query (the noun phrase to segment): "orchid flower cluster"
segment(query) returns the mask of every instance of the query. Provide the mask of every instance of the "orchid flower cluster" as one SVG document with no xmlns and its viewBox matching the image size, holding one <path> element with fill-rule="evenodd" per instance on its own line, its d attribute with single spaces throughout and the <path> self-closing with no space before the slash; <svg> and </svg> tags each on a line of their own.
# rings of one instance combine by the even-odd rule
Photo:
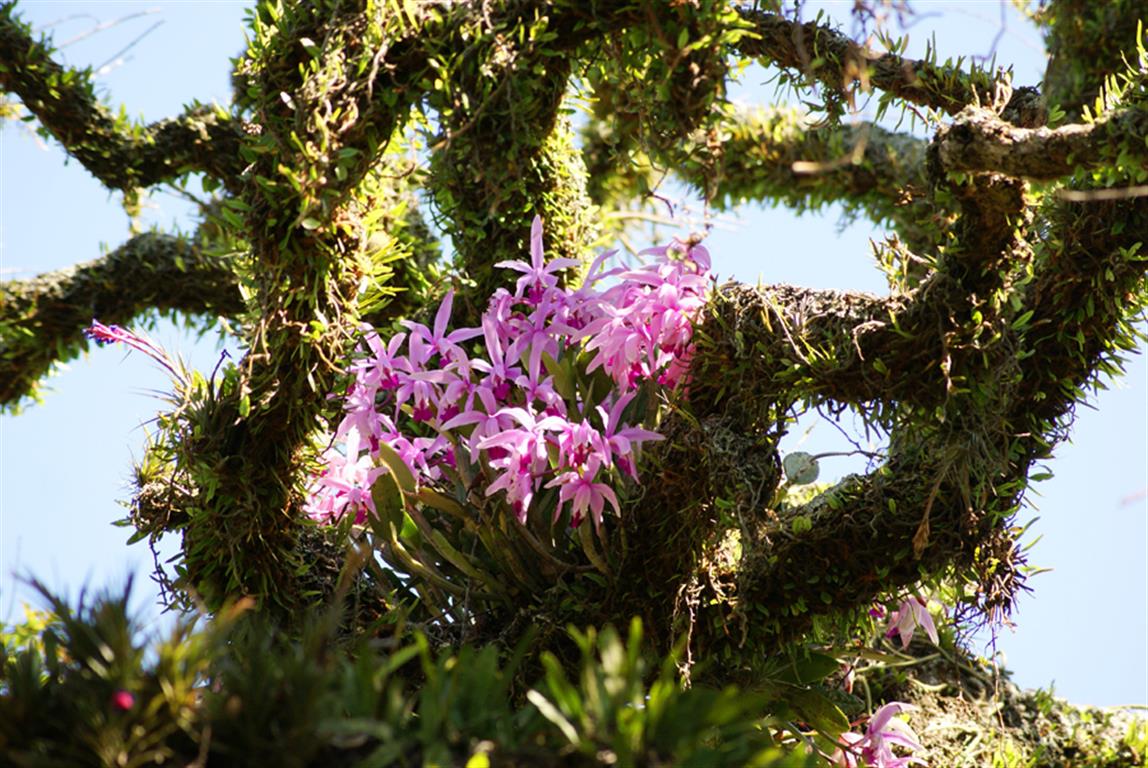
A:
<svg viewBox="0 0 1148 768">
<path fill-rule="evenodd" d="M 497 266 L 521 273 L 513 292 L 501 288 L 493 295 L 479 327 L 450 330 L 453 294 L 447 292 L 430 327 L 407 320 L 404 331 L 384 341 L 372 328 L 364 328 L 364 356 L 351 365 L 352 379 L 332 446 L 324 454 L 325 466 L 313 484 L 306 511 L 315 519 L 332 522 L 351 514 L 359 524 L 375 511 L 370 487 L 387 470 L 379 455 L 384 444 L 400 457 L 420 487 L 443 482 L 445 473 L 465 467 L 481 472 L 486 497 L 502 494 L 520 522 L 525 522 L 533 500 L 545 489 L 559 489 L 553 520 L 558 521 L 568 504 L 573 527 L 589 516 L 600 527 L 606 505 L 620 512 L 612 482 L 627 477 L 638 480 L 634 453 L 641 444 L 662 437 L 631 422 L 638 390 L 646 382 L 672 389 L 685 384 L 692 349 L 693 323 L 707 296 L 710 259 L 704 247 L 680 242 L 642 252 L 652 260 L 641 267 L 603 269 L 611 251 L 597 257 L 580 289 L 560 288 L 558 273 L 579 264 L 563 257 L 544 261 L 541 219 L 534 218 L 529 261 L 498 262 Z M 609 392 L 592 398 L 593 387 L 576 387 L 573 383 L 600 370 L 609 378 Z"/>
</svg>

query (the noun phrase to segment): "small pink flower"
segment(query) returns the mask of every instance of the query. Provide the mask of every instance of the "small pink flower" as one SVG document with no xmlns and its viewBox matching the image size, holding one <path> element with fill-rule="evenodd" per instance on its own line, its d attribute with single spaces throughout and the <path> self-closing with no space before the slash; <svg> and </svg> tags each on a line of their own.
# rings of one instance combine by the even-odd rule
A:
<svg viewBox="0 0 1148 768">
<path fill-rule="evenodd" d="M 926 633 L 934 644 L 939 644 L 939 637 L 934 623 L 927 606 L 927 601 L 919 596 L 914 596 L 903 601 L 897 610 L 890 613 L 890 624 L 885 636 L 891 638 L 895 635 L 900 635 L 903 647 L 907 649 L 917 626 L 921 627 Z"/>
<path fill-rule="evenodd" d="M 111 704 L 113 708 L 119 711 L 124 712 L 131 710 L 134 706 L 135 702 L 135 698 L 133 694 L 123 689 L 119 689 L 111 695 Z"/>
<path fill-rule="evenodd" d="M 903 768 L 914 763 L 926 766 L 925 760 L 911 755 L 899 756 L 893 750 L 894 745 L 907 753 L 922 749 L 916 735 L 906 723 L 894 716 L 915 707 L 901 702 L 890 702 L 876 711 L 867 725 L 865 735 L 849 732 L 841 735 L 839 741 L 841 745 L 832 757 L 833 764 L 842 768 L 857 768 L 864 765 L 873 768 Z"/>
<path fill-rule="evenodd" d="M 615 465 L 636 481 L 638 477 L 634 459 L 638 444 L 647 441 L 659 441 L 664 439 L 662 435 L 642 428 L 625 425 L 621 421 L 621 416 L 626 407 L 633 399 L 636 393 L 630 392 L 619 397 L 607 411 L 600 405 L 597 409 L 606 427 L 601 436 L 605 443 L 605 464 Z"/>
<path fill-rule="evenodd" d="M 542 219 L 537 215 L 532 222 L 530 244 L 531 260 L 529 264 L 522 261 L 504 261 L 496 263 L 496 267 L 511 269 L 525 274 L 516 283 L 516 297 L 525 298 L 532 303 L 537 303 L 545 291 L 556 286 L 558 281 L 557 274 L 565 269 L 579 266 L 579 261 L 568 258 L 552 259 L 548 264 L 544 262 L 544 254 L 542 232 Z"/>
<path fill-rule="evenodd" d="M 575 469 L 583 467 L 593 453 L 601 454 L 606 448 L 600 434 L 585 420 L 580 422 L 568 422 L 563 425 L 558 436 L 558 441 L 560 464 L 563 468 Z"/>
<path fill-rule="evenodd" d="M 488 375 L 484 383 L 489 385 L 494 395 L 499 399 L 505 401 L 510 395 L 511 385 L 522 373 L 521 369 L 513 364 L 513 359 L 508 359 L 506 355 L 507 350 L 501 336 L 493 313 L 487 312 L 482 319 L 482 325 L 489 361 L 478 359 L 473 362 L 473 368 Z"/>
<path fill-rule="evenodd" d="M 326 467 L 312 484 L 308 500 L 304 508 L 307 514 L 314 519 L 325 522 L 336 522 L 349 511 L 353 513 L 357 524 L 365 523 L 366 515 L 375 511 L 370 491 L 373 481 L 386 470 L 375 466 L 368 455 L 360 455 L 361 438 L 357 430 L 352 427 L 345 434 L 344 453 L 332 447 L 325 453 Z"/>
<path fill-rule="evenodd" d="M 452 358 L 457 354 L 463 354 L 459 344 L 482 334 L 482 330 L 478 328 L 463 328 L 447 333 L 453 304 L 453 290 L 449 290 L 445 295 L 435 317 L 433 330 L 421 324 L 410 321 L 401 321 L 410 331 L 409 348 L 411 361 L 414 366 L 420 367 L 426 364 L 432 356 L 437 355 L 443 358 Z"/>
<path fill-rule="evenodd" d="M 499 415 L 497 389 L 479 385 L 472 394 L 477 396 L 481 402 L 482 408 L 477 408 L 471 396 L 466 408 L 445 421 L 441 428 L 443 432 L 449 432 L 468 425 L 475 425 L 469 436 L 461 440 L 461 444 L 467 448 L 471 463 L 477 462 L 479 451 L 479 444 L 484 440 L 501 432 L 508 426 L 509 419 Z"/>
<path fill-rule="evenodd" d="M 519 424 L 482 439 L 478 444 L 480 450 L 502 449 L 504 455 L 490 461 L 490 467 L 504 471 L 486 488 L 485 495 L 490 496 L 501 490 L 506 491 L 506 497 L 521 522 L 525 522 L 529 505 L 541 474 L 546 469 L 548 462 L 546 433 L 562 429 L 566 422 L 561 417 L 547 416 L 539 419 L 533 411 L 521 408 L 503 408 L 495 415 L 508 417 Z"/>
<path fill-rule="evenodd" d="M 577 527 L 584 518 L 586 511 L 590 512 L 596 528 L 602 525 L 605 502 L 609 502 L 619 516 L 621 515 L 618 499 L 614 492 L 606 483 L 593 482 L 599 467 L 596 457 L 591 457 L 584 471 L 580 472 L 573 471 L 563 473 L 548 483 L 546 487 L 561 486 L 558 505 L 554 514 L 555 521 L 560 517 L 563 505 L 567 502 L 572 502 L 571 525 Z"/>
</svg>

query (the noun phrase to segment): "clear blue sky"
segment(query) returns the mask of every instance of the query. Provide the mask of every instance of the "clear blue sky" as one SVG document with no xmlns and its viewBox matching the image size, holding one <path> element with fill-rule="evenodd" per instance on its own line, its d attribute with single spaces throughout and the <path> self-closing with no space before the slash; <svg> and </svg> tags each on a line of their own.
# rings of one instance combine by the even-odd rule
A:
<svg viewBox="0 0 1148 768">
<path fill-rule="evenodd" d="M 1056 478 L 1040 485 L 1023 517 L 1039 516 L 1031 562 L 1055 570 L 1032 579 L 1035 595 L 1021 600 L 1016 632 L 1004 631 L 998 641 L 1018 682 L 1026 686 L 1056 684 L 1057 693 L 1082 704 L 1148 704 L 1148 500 L 1142 495 L 1148 484 L 1148 362 L 1141 356 L 1131 362 L 1128 375 L 1080 411 L 1072 443 L 1061 447 L 1052 466 Z M 94 351 L 53 378 L 44 405 L 31 407 L 19 417 L 0 416 L 0 618 L 16 618 L 29 593 L 13 576 L 30 574 L 74 596 L 81 588 L 119 585 L 127 573 L 135 573 L 142 607 L 149 606 L 151 555 L 144 545 L 124 546 L 129 531 L 109 525 L 125 512 L 116 500 L 128 499 L 131 460 L 141 453 L 148 421 L 162 405 L 152 394 L 167 386 L 162 371 L 141 356 L 111 348 Z M 158 12 L 136 18 L 68 46 L 63 54 L 70 65 L 102 65 L 156 22 L 163 21 L 97 79 L 112 103 L 151 120 L 177 113 L 190 100 L 229 100 L 229 60 L 243 48 L 243 2 L 51 2 L 42 0 L 23 4 L 23 16 L 40 26 L 52 23 L 60 43 L 105 22 L 155 8 Z M 24 125 L 7 124 L 0 135 L 0 279 L 18 279 L 94 258 L 128 238 L 127 221 L 117 201 L 50 143 L 39 142 Z M 797 218 L 786 210 L 751 207 L 738 218 L 724 218 L 708 241 L 719 274 L 746 280 L 884 292 L 884 280 L 869 258 L 868 240 L 882 235 L 863 223 L 840 229 L 837 211 Z M 934 30 L 942 55 L 987 54 L 1000 25 L 1002 3 L 914 3 L 924 18 L 910 30 L 915 54 Z M 998 61 L 1015 63 L 1018 83 L 1036 83 L 1043 66 L 1037 35 L 1010 10 L 997 50 Z M 213 339 L 202 343 L 166 325 L 156 335 L 168 350 L 209 371 L 219 355 Z M 147 222 L 191 228 L 184 203 L 162 192 L 153 198 Z M 838 450 L 842 443 L 831 426 L 815 425 L 802 450 Z M 737 94 L 746 101 L 766 99 L 772 92 L 753 71 Z M 823 474 L 839 475 L 857 468 L 845 462 L 823 465 Z M 797 429 L 783 448 L 790 451 L 804 436 Z M 841 13 L 852 3 L 826 4 Z"/>
</svg>

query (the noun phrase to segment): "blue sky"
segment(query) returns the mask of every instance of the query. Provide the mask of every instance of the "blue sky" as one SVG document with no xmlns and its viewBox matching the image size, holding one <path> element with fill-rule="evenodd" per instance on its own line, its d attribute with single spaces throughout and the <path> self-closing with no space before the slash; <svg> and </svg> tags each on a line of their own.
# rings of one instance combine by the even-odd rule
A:
<svg viewBox="0 0 1148 768">
<path fill-rule="evenodd" d="M 1061 446 L 1051 466 L 1056 477 L 1038 486 L 1021 518 L 1039 517 L 1030 562 L 1053 570 L 1031 580 L 1036 594 L 1022 598 L 1015 631 L 1004 630 L 996 643 L 1022 686 L 1055 684 L 1058 693 L 1074 701 L 1105 705 L 1148 703 L 1148 498 L 1148 361 L 1142 356 L 1131 361 L 1128 375 L 1080 409 L 1072 443 Z M 17 417 L 0 416 L 0 617 L 14 619 L 30 593 L 13 574 L 32 575 L 74 596 L 85 585 L 95 588 L 119 584 L 128 573 L 136 574 L 141 608 L 151 611 L 151 554 L 144 545 L 124 546 L 129 532 L 109 525 L 125 513 L 117 500 L 128 499 L 131 460 L 140 455 L 149 420 L 162 405 L 154 396 L 167 386 L 162 370 L 143 357 L 107 347 L 74 362 L 53 379 L 44 403 Z M 228 101 L 230 61 L 243 48 L 243 2 L 53 2 L 42 0 L 23 4 L 23 16 L 39 26 L 53 23 L 57 42 L 68 40 L 104 22 L 156 9 L 66 47 L 64 57 L 71 65 L 111 65 L 97 80 L 112 104 L 151 121 L 176 113 L 191 99 Z M 0 135 L 0 279 L 17 279 L 91 259 L 128 238 L 128 222 L 117 201 L 50 143 L 40 141 L 23 125 L 5 124 Z M 707 243 L 719 274 L 744 280 L 885 292 L 884 279 L 870 259 L 868 241 L 883 234 L 863 223 L 840 228 L 837 211 L 797 217 L 785 210 L 753 206 L 736 217 L 722 217 Z M 910 52 L 918 54 L 934 29 L 942 55 L 988 54 L 1001 22 L 1002 3 L 914 3 L 924 18 L 912 28 Z M 1010 10 L 996 51 L 998 61 L 1014 63 L 1019 84 L 1037 83 L 1043 65 L 1038 35 Z M 166 348 L 203 370 L 213 368 L 220 348 L 164 324 L 154 335 Z M 840 451 L 843 441 L 831 426 L 822 423 L 793 430 L 784 450 Z M 165 227 L 191 227 L 186 204 L 168 193 L 154 195 L 144 221 Z M 768 99 L 772 92 L 752 70 L 735 94 L 746 102 Z M 822 479 L 858 469 L 847 460 L 826 461 Z M 117 54 L 156 22 L 162 22 L 122 55 Z M 840 12 L 852 3 L 826 4 Z"/>
</svg>

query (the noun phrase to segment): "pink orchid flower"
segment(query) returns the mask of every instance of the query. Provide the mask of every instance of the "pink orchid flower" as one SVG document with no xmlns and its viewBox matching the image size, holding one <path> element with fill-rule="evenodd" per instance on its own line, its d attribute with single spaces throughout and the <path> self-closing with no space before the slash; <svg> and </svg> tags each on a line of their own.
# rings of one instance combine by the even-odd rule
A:
<svg viewBox="0 0 1148 768">
<path fill-rule="evenodd" d="M 891 702 L 878 709 L 870 720 L 864 734 L 849 732 L 842 734 L 840 738 L 841 745 L 832 757 L 833 765 L 845 768 L 857 768 L 862 765 L 871 768 L 903 768 L 913 763 L 927 765 L 923 759 L 910 755 L 900 756 L 893 752 L 893 746 L 908 752 L 918 751 L 922 748 L 916 735 L 906 723 L 894 716 L 916 707 L 900 702 Z"/>
<path fill-rule="evenodd" d="M 467 408 L 445 422 L 440 429 L 444 432 L 451 432 L 467 425 L 475 425 L 473 430 L 463 443 L 468 449 L 470 462 L 477 462 L 480 442 L 500 433 L 509 426 L 509 420 L 499 413 L 497 391 L 488 386 L 479 385 L 472 395 L 477 396 L 482 405 L 481 409 L 474 407 L 473 397 Z"/>
<path fill-rule="evenodd" d="M 463 328 L 447 333 L 453 302 L 453 290 L 448 290 L 436 314 L 433 330 L 429 329 L 424 325 L 409 320 L 401 323 L 410 330 L 410 358 L 413 365 L 418 366 L 425 365 L 434 354 L 446 359 L 451 359 L 454 354 L 463 352 L 458 345 L 465 341 L 476 337 L 483 332 L 479 328 Z"/>
<path fill-rule="evenodd" d="M 364 326 L 364 340 L 373 356 L 351 366 L 351 370 L 355 372 L 360 383 L 372 389 L 392 390 L 399 386 L 401 375 L 410 373 L 412 369 L 408 359 L 398 354 L 407 335 L 403 333 L 395 334 L 385 346 L 375 331 L 368 326 Z"/>
<path fill-rule="evenodd" d="M 601 482 L 594 482 L 599 466 L 598 458 L 592 455 L 583 471 L 573 471 L 562 473 L 545 485 L 547 488 L 561 486 L 558 505 L 555 510 L 554 519 L 559 519 L 564 503 L 571 502 L 571 526 L 576 527 L 580 524 L 586 512 L 590 512 L 596 529 L 602 525 L 605 502 L 609 501 L 616 514 L 621 515 L 617 494 L 606 484 Z"/>
<path fill-rule="evenodd" d="M 920 596 L 913 596 L 901 602 L 899 608 L 890 613 L 890 624 L 886 633 L 886 637 L 891 638 L 895 635 L 900 635 L 903 647 L 907 649 L 917 626 L 921 627 L 934 644 L 939 644 L 939 639 L 937 630 L 928 609 L 928 602 Z"/>
<path fill-rule="evenodd" d="M 537 303 L 545 290 L 556 286 L 558 282 L 557 274 L 563 270 L 580 266 L 576 259 L 564 258 L 553 259 L 548 263 L 544 263 L 544 256 L 541 217 L 536 215 L 532 222 L 530 242 L 531 262 L 528 264 L 522 261 L 504 261 L 496 263 L 496 267 L 511 269 L 525 274 L 516 282 L 516 297 L 526 299 L 532 303 Z"/>
<path fill-rule="evenodd" d="M 353 379 L 344 396 L 344 417 L 335 432 L 335 446 L 324 454 L 326 468 L 314 482 L 307 508 L 312 516 L 331 521 L 346 513 L 370 514 L 372 472 L 377 473 L 380 446 L 386 443 L 402 457 L 420 484 L 434 484 L 450 476 L 445 470 L 467 455 L 482 479 L 487 497 L 504 492 L 503 498 L 522 522 L 539 487 L 559 488 L 559 511 L 569 503 L 575 525 L 589 515 L 600 526 L 607 503 L 619 512 L 619 501 L 611 484 L 627 476 L 638 480 L 635 455 L 641 443 L 662 438 L 656 433 L 625 422 L 623 414 L 643 379 L 674 387 L 687 380 L 694 318 L 703 305 L 708 287 L 708 253 L 683 241 L 649 252 L 656 261 L 635 269 L 604 269 L 611 252 L 598 255 L 578 290 L 558 287 L 560 271 L 578 266 L 574 259 L 544 259 L 541 219 L 536 217 L 531 228 L 529 261 L 508 261 L 497 264 L 520 273 L 515 292 L 496 290 L 478 328 L 450 329 L 454 293 L 447 291 L 430 328 L 417 322 L 404 321 L 406 331 L 384 341 L 368 328 L 363 336 L 364 357 L 348 366 Z M 568 401 L 557 390 L 543 358 L 574 359 L 585 353 L 615 381 L 615 391 L 591 403 L 576 389 Z M 481 335 L 486 353 L 470 357 L 463 343 Z M 99 327 L 96 338 L 121 341 L 115 328 Z M 613 277 L 610 287 L 601 291 L 594 284 Z"/>
<path fill-rule="evenodd" d="M 617 398 L 607 412 L 600 404 L 597 409 L 605 425 L 602 437 L 606 446 L 605 456 L 608 464 L 616 463 L 622 471 L 631 476 L 634 480 L 638 479 L 636 468 L 633 458 L 637 443 L 664 440 L 663 435 L 639 427 L 623 425 L 621 421 L 622 413 L 637 394 L 632 391 Z"/>
<path fill-rule="evenodd" d="M 513 364 L 513 358 L 508 359 L 503 340 L 500 335 L 497 322 L 492 313 L 488 312 L 482 317 L 482 327 L 489 361 L 479 359 L 474 361 L 472 365 L 474 369 L 488 375 L 486 381 L 497 398 L 504 401 L 510 396 L 512 383 L 522 374 L 521 368 Z"/>
</svg>

